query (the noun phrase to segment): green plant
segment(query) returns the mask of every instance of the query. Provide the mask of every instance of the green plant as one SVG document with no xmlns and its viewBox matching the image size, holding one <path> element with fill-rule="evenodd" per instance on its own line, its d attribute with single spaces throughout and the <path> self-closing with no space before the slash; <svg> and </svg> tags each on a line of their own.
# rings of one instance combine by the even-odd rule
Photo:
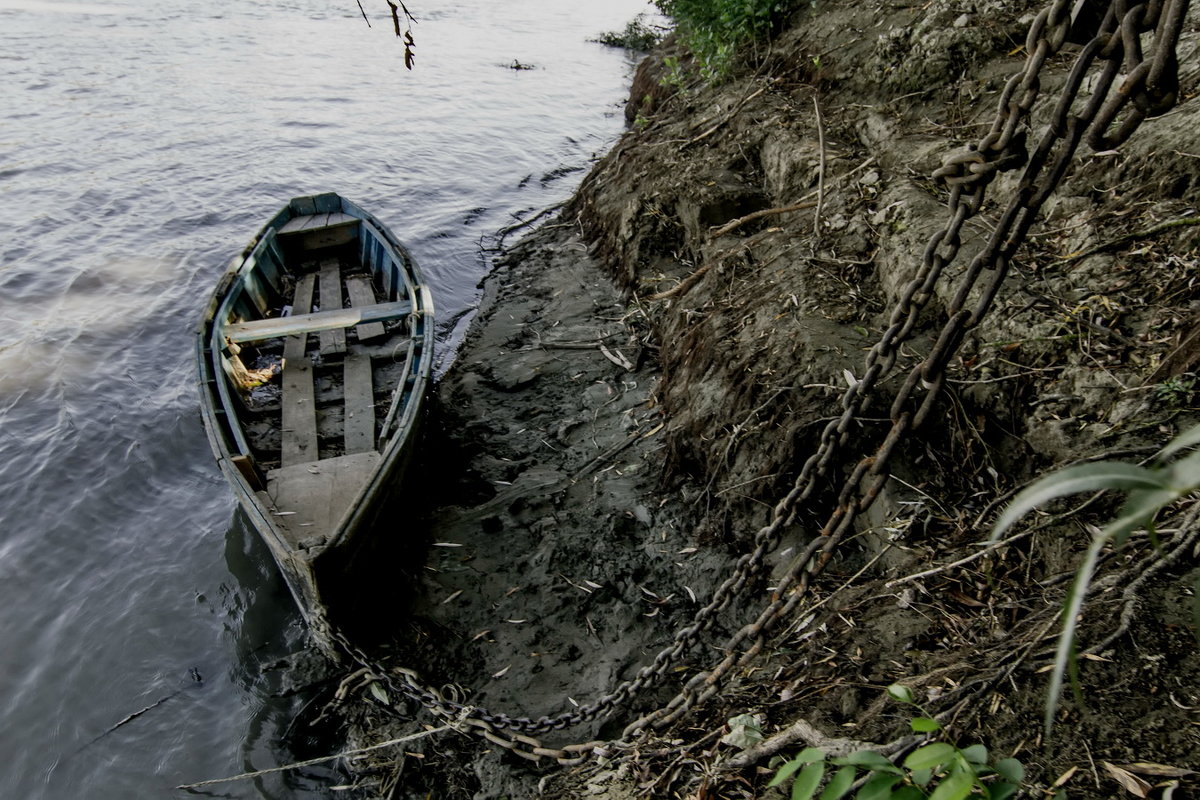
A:
<svg viewBox="0 0 1200 800">
<path fill-rule="evenodd" d="M 1200 425 L 1179 435 L 1158 453 L 1150 467 L 1112 461 L 1103 461 L 1070 467 L 1043 477 L 1021 491 L 995 522 L 991 539 L 995 541 L 1026 513 L 1053 499 L 1080 493 L 1116 489 L 1126 493 L 1125 502 L 1114 520 L 1095 532 L 1064 603 L 1060 636 L 1046 701 L 1044 723 L 1048 735 L 1061 695 L 1065 678 L 1069 672 L 1077 699 L 1081 701 L 1074 644 L 1080 613 L 1101 553 L 1108 544 L 1120 547 L 1136 529 L 1147 529 L 1153 543 L 1158 546 L 1153 520 L 1163 507 L 1200 488 L 1200 451 L 1194 451 L 1176 460 L 1170 460 L 1182 451 L 1200 443 Z"/>
<path fill-rule="evenodd" d="M 662 36 L 659 30 L 646 23 L 646 14 L 638 14 L 635 18 L 627 23 L 623 31 L 611 31 L 600 34 L 594 41 L 608 46 L 617 47 L 640 51 L 648 51 L 661 40 Z"/>
<path fill-rule="evenodd" d="M 666 70 L 665 74 L 660 79 L 659 84 L 671 88 L 683 92 L 686 88 L 685 72 L 678 58 L 673 56 L 666 56 L 663 60 L 663 64 Z"/>
<path fill-rule="evenodd" d="M 849 796 L 856 783 L 862 783 L 853 800 L 960 800 L 972 796 L 1003 800 L 1015 795 L 1024 776 L 1024 767 L 1015 759 L 1002 759 L 989 766 L 987 748 L 978 744 L 961 749 L 949 742 L 935 741 L 919 747 L 897 764 L 877 752 L 866 750 L 831 759 L 820 748 L 807 748 L 781 766 L 768 786 L 781 786 L 791 780 L 791 800 L 810 800 L 824 782 L 819 800 L 835 800 Z M 912 707 L 920 714 L 909 721 L 914 733 L 942 733 L 942 726 L 917 705 L 909 688 L 895 683 L 886 690 L 894 700 Z"/>
<path fill-rule="evenodd" d="M 794 0 L 654 0 L 663 13 L 674 19 L 685 43 L 697 58 L 705 78 L 711 81 L 719 80 L 728 72 L 733 56 L 742 44 L 767 36 L 775 23 L 794 6 Z"/>
<path fill-rule="evenodd" d="M 1191 403 L 1195 388 L 1195 377 L 1176 376 L 1158 384 L 1154 388 L 1156 398 L 1169 408 L 1181 408 Z"/>
</svg>

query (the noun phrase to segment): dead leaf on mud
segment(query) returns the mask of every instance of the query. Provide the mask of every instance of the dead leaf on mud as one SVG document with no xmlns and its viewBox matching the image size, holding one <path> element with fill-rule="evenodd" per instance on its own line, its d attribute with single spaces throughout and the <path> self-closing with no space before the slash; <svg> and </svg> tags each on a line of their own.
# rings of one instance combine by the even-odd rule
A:
<svg viewBox="0 0 1200 800">
<path fill-rule="evenodd" d="M 1148 782 L 1128 771 L 1103 760 L 1101 763 L 1105 770 L 1128 792 L 1136 797 L 1143 798 L 1148 797 L 1152 787 Z"/>
<path fill-rule="evenodd" d="M 1157 777 L 1176 778 L 1196 774 L 1194 770 L 1149 762 L 1134 762 L 1121 766 L 1126 770 L 1135 773 Z"/>
<path fill-rule="evenodd" d="M 1051 789 L 1059 788 L 1067 783 L 1072 778 L 1079 768 L 1078 766 L 1072 766 L 1055 780 L 1051 787 Z"/>
</svg>

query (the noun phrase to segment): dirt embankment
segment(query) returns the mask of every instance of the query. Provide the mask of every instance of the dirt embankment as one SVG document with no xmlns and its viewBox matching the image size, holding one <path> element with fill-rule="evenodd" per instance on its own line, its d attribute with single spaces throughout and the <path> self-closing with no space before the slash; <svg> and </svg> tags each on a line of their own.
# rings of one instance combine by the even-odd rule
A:
<svg viewBox="0 0 1200 800">
<path fill-rule="evenodd" d="M 1037 4 L 941 0 L 908 8 L 830 0 L 799 12 L 772 45 L 717 88 L 693 79 L 686 55 L 670 44 L 642 64 L 630 99 L 630 130 L 592 172 L 560 219 L 513 249 L 488 284 L 488 297 L 459 361 L 439 387 L 440 423 L 430 435 L 432 485 L 452 487 L 430 497 L 431 544 L 411 625 L 399 632 L 392 658 L 463 689 L 465 702 L 533 715 L 566 713 L 632 676 L 701 607 L 789 488 L 900 302 L 933 233 L 946 225 L 946 189 L 929 178 L 945 156 L 988 132 L 1004 82 L 1023 62 L 1022 44 Z M 1181 46 L 1181 105 L 1110 153 L 1081 148 L 980 325 L 969 331 L 950 364 L 945 390 L 924 427 L 894 451 L 891 481 L 762 652 L 739 668 L 709 702 L 614 763 L 563 771 L 483 749 L 468 739 L 425 741 L 380 769 L 378 780 L 401 796 L 522 797 L 752 797 L 762 791 L 762 772 L 722 767 L 737 750 L 718 741 L 729 716 L 757 713 L 768 738 L 802 717 L 828 734 L 884 744 L 905 733 L 904 711 L 885 701 L 882 686 L 905 682 L 962 744 L 977 741 L 1025 763 L 1030 787 L 1045 787 L 1072 768 L 1071 796 L 1112 797 L 1122 791 L 1099 763 L 1153 762 L 1200 771 L 1200 660 L 1190 620 L 1188 588 L 1198 576 L 1189 525 L 1163 524 L 1173 562 L 1161 567 L 1145 536 L 1106 557 L 1082 633 L 1084 710 L 1066 702 L 1050 745 L 1038 733 L 1054 619 L 1090 528 L 1114 508 L 1104 499 L 982 558 L 975 557 L 997 507 L 1023 483 L 1055 466 L 1104 456 L 1140 461 L 1197 418 L 1200 359 L 1200 264 L 1199 23 L 1193 8 Z M 933 345 L 970 258 L 995 227 L 1019 177 L 1007 172 L 962 231 L 962 256 L 947 268 L 886 378 L 850 428 L 825 477 L 787 525 L 776 567 L 817 534 L 852 463 L 874 452 L 890 425 L 891 397 Z M 624 723 L 667 699 L 680 681 L 667 680 L 609 717 L 556 735 L 564 741 L 620 736 Z M 1044 67 L 1029 140 L 1041 133 L 1077 48 L 1069 46 Z M 719 660 L 720 631 L 670 673 L 685 678 Z M 722 616 L 732 630 L 770 596 L 759 582 Z M 365 741 L 381 739 L 387 714 L 367 704 L 356 712 Z"/>
</svg>

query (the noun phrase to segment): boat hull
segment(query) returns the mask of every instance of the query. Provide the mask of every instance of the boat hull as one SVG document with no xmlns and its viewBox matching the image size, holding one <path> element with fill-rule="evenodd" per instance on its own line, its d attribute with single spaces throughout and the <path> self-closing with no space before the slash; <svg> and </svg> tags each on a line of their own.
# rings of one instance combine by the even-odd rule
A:
<svg viewBox="0 0 1200 800">
<path fill-rule="evenodd" d="M 333 193 L 293 199 L 262 228 L 222 276 L 205 309 L 195 337 L 202 415 L 216 461 L 252 525 L 269 548 L 320 648 L 332 651 L 330 621 L 366 532 L 385 501 L 400 484 L 416 443 L 432 368 L 434 311 L 430 291 L 411 255 L 380 221 L 353 203 Z"/>
</svg>

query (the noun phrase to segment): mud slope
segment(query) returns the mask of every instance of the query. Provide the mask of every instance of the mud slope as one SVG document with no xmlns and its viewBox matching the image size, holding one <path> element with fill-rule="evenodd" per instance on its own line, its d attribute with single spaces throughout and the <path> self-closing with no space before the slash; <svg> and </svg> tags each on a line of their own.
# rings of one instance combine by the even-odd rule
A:
<svg viewBox="0 0 1200 800">
<path fill-rule="evenodd" d="M 560 219 L 514 248 L 488 283 L 486 302 L 459 360 L 439 388 L 440 421 L 430 435 L 432 485 L 451 486 L 448 494 L 429 493 L 430 546 L 411 623 L 392 633 L 387 658 L 462 689 L 463 702 L 532 716 L 568 712 L 636 673 L 705 602 L 793 484 L 917 271 L 930 236 L 946 224 L 947 189 L 929 178 L 945 156 L 988 132 L 1004 81 L 1024 63 L 1023 41 L 1037 4 L 940 0 L 910 7 L 827 0 L 798 12 L 773 43 L 716 88 L 691 77 L 687 54 L 669 43 L 640 67 L 629 103 L 630 130 L 595 168 Z M 977 741 L 1024 762 L 1031 791 L 1066 775 L 1071 797 L 1115 797 L 1124 791 L 1101 762 L 1200 770 L 1200 670 L 1189 589 L 1197 578 L 1193 505 L 1183 502 L 1163 514 L 1164 562 L 1144 534 L 1105 556 L 1081 632 L 1084 709 L 1064 702 L 1053 741 L 1043 743 L 1039 725 L 1057 612 L 1091 530 L 1117 508 L 1111 499 L 1079 500 L 1069 516 L 1040 518 L 1005 547 L 978 558 L 996 511 L 1024 484 L 1053 467 L 1105 457 L 1141 462 L 1197 419 L 1200 319 L 1198 198 L 1200 194 L 1198 9 L 1192 8 L 1180 48 L 1180 105 L 1112 151 L 1081 148 L 1000 287 L 992 309 L 950 359 L 945 390 L 923 428 L 899 443 L 882 493 L 757 652 L 729 673 L 716 696 L 616 759 L 569 769 L 530 763 L 454 734 L 420 740 L 408 755 L 376 761 L 359 776 L 364 791 L 407 797 L 764 797 L 770 757 L 740 763 L 722 737 L 731 716 L 753 713 L 768 738 L 804 720 L 827 735 L 884 745 L 907 734 L 906 710 L 888 702 L 882 688 L 903 681 L 963 744 Z M 962 257 L 946 269 L 895 362 L 807 498 L 789 517 L 768 566 L 777 570 L 818 534 L 845 475 L 888 432 L 893 394 L 935 341 L 964 270 L 1017 186 L 1017 173 L 1006 173 L 962 231 Z M 549 736 L 559 743 L 620 736 L 623 725 L 669 698 L 683 681 L 721 660 L 723 637 L 770 599 L 772 580 L 759 580 L 723 613 L 716 631 L 662 683 L 603 719 Z M 365 744 L 416 726 L 390 713 L 376 699 L 342 709 Z M 1069 45 L 1043 68 L 1030 140 L 1042 131 L 1077 48 Z M 783 754 L 805 745 L 793 736 Z"/>
</svg>

